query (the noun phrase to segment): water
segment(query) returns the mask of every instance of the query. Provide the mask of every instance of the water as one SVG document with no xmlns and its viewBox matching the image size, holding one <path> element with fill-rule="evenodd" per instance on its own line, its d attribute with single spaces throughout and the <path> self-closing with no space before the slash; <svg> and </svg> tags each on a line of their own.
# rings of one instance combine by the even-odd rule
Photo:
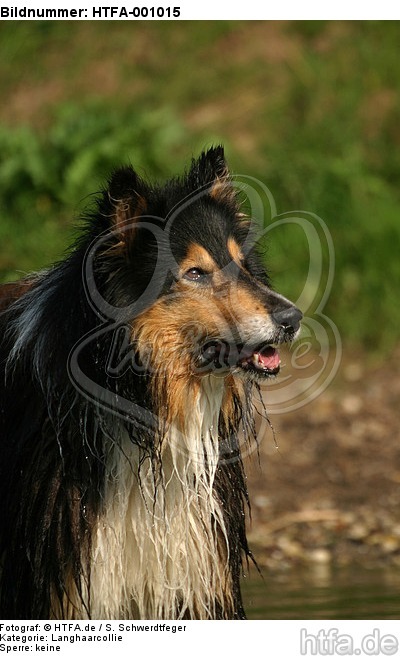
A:
<svg viewBox="0 0 400 656">
<path fill-rule="evenodd" d="M 289 571 L 283 574 L 279 574 L 262 571 L 264 581 L 254 570 L 248 575 L 242 587 L 246 612 L 249 619 L 400 619 L 400 571 L 391 569 L 370 570 L 358 568 L 344 568 L 336 570 L 323 566 L 310 569 Z"/>
</svg>

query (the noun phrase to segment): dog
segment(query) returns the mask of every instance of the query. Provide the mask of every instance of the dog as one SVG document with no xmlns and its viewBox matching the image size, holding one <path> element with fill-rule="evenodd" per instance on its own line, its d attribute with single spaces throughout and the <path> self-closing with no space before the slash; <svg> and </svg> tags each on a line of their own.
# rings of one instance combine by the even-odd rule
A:
<svg viewBox="0 0 400 656">
<path fill-rule="evenodd" d="M 79 237 L 65 259 L 46 271 L 0 287 L 0 387 L 1 391 L 0 438 L 0 617 L 9 619 L 245 619 L 240 584 L 244 560 L 252 557 L 246 538 L 245 517 L 249 503 L 241 452 L 242 441 L 256 439 L 251 392 L 263 381 L 274 378 L 280 370 L 279 345 L 298 336 L 302 314 L 290 301 L 273 291 L 253 233 L 252 221 L 241 212 L 240 198 L 225 160 L 223 146 L 216 146 L 193 159 L 185 174 L 160 185 L 147 183 L 129 166 L 117 170 L 86 216 Z"/>
</svg>

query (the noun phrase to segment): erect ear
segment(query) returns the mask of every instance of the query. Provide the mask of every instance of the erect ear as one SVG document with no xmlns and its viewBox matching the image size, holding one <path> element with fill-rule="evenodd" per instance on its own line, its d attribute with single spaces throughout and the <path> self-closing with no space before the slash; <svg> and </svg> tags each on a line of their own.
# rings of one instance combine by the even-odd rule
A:
<svg viewBox="0 0 400 656">
<path fill-rule="evenodd" d="M 126 166 L 115 171 L 110 180 L 108 188 L 108 198 L 112 208 L 112 218 L 113 226 L 120 235 L 121 245 L 126 244 L 131 240 L 134 232 L 135 223 L 147 210 L 147 188 L 145 184 L 130 166 Z"/>
<path fill-rule="evenodd" d="M 236 205 L 236 194 L 224 155 L 224 149 L 222 145 L 211 148 L 200 155 L 199 159 L 192 162 L 190 173 L 194 182 L 196 182 L 198 187 L 203 187 L 209 184 L 209 194 L 216 201 L 232 205 Z"/>
</svg>

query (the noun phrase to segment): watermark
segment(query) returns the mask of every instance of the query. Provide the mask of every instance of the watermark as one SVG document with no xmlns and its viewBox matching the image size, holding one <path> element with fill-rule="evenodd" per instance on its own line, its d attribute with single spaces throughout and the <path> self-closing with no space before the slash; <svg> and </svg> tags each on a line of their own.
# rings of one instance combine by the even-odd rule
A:
<svg viewBox="0 0 400 656">
<path fill-rule="evenodd" d="M 257 221 L 259 239 L 274 238 L 274 233 L 287 226 L 297 227 L 302 232 L 307 248 L 304 254 L 304 259 L 308 266 L 298 297 L 291 299 L 303 312 L 301 335 L 291 347 L 286 367 L 276 380 L 266 386 L 268 413 L 272 415 L 298 409 L 311 402 L 324 392 L 335 377 L 339 369 L 342 357 L 342 344 L 340 334 L 336 325 L 324 311 L 331 292 L 335 273 L 335 253 L 333 240 L 328 227 L 321 217 L 312 212 L 296 211 L 278 215 L 273 195 L 265 184 L 251 176 L 240 176 L 238 182 L 246 197 L 250 215 Z M 268 221 L 266 214 L 271 217 Z"/>
<path fill-rule="evenodd" d="M 382 634 L 380 629 L 376 628 L 362 637 L 359 641 L 355 640 L 352 635 L 345 633 L 340 633 L 338 628 L 333 627 L 328 630 L 320 629 L 317 634 L 310 633 L 305 629 L 301 629 L 300 634 L 300 654 L 309 656 L 326 656 L 330 655 L 351 656 L 393 656 L 399 652 L 399 642 L 397 637 L 391 634 Z"/>
<path fill-rule="evenodd" d="M 86 254 L 83 269 L 83 282 L 88 302 L 101 321 L 100 326 L 83 336 L 71 351 L 68 366 L 70 379 L 78 391 L 93 403 L 151 434 L 155 432 L 159 424 L 157 416 L 124 387 L 124 379 L 130 372 L 139 377 L 147 375 L 171 381 L 184 362 L 188 379 L 208 375 L 222 378 L 235 369 L 234 362 L 244 358 L 247 343 L 253 336 L 249 334 L 252 318 L 240 319 L 244 314 L 240 305 L 240 267 L 231 262 L 220 270 L 220 278 L 230 280 L 211 295 L 190 292 L 190 313 L 182 313 L 178 330 L 173 313 L 169 314 L 148 337 L 141 338 L 140 347 L 133 327 L 142 315 L 167 295 L 169 307 L 183 307 L 188 291 L 176 288 L 176 275 L 180 265 L 174 254 L 175 225 L 182 213 L 188 211 L 209 192 L 209 187 L 204 187 L 178 204 L 164 221 L 156 217 L 141 217 L 133 229 L 130 222 L 120 223 L 117 229 L 119 238 L 132 229 L 151 235 L 152 248 L 157 253 L 146 285 L 134 298 L 117 306 L 98 284 L 97 268 L 110 242 L 110 230 L 103 233 L 92 243 Z M 333 283 L 335 262 L 333 241 L 325 222 L 315 214 L 300 212 L 278 215 L 271 192 L 263 183 L 249 176 L 235 176 L 233 183 L 243 197 L 255 229 L 250 230 L 240 248 L 245 258 L 254 248 L 258 239 L 273 239 L 273 232 L 287 226 L 294 226 L 302 231 L 308 247 L 304 256 L 309 265 L 297 299 L 291 299 L 304 314 L 300 336 L 287 350 L 287 361 L 278 378 L 261 385 L 267 392 L 267 413 L 271 415 L 300 408 L 313 400 L 326 389 L 338 371 L 341 359 L 341 342 L 338 329 L 324 311 Z M 257 442 L 248 442 L 244 432 L 238 438 L 241 446 L 249 450 L 256 448 L 268 426 L 268 420 L 259 431 Z M 103 384 L 105 380 L 118 382 L 118 394 L 112 384 Z M 103 370 L 100 376 L 92 375 L 99 367 Z M 219 430 L 215 425 L 209 429 Z M 222 338 L 216 341 L 215 334 Z"/>
</svg>

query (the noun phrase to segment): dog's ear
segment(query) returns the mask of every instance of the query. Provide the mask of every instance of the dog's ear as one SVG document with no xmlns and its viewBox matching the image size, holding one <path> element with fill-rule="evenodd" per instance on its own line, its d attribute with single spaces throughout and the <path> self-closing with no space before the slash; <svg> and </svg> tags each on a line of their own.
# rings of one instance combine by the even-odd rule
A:
<svg viewBox="0 0 400 656">
<path fill-rule="evenodd" d="M 112 226 L 117 232 L 121 240 L 120 245 L 127 245 L 132 239 L 134 232 L 135 225 L 139 218 L 145 214 L 147 210 L 147 186 L 131 167 L 127 166 L 116 170 L 110 179 L 107 192 L 108 196 L 108 200 L 112 209 Z"/>
<path fill-rule="evenodd" d="M 225 158 L 223 145 L 219 145 L 211 148 L 201 154 L 198 160 L 193 160 L 189 176 L 190 175 L 192 182 L 199 189 L 209 185 L 209 193 L 212 198 L 218 202 L 227 203 L 231 205 L 236 205 L 236 194 Z"/>
</svg>

